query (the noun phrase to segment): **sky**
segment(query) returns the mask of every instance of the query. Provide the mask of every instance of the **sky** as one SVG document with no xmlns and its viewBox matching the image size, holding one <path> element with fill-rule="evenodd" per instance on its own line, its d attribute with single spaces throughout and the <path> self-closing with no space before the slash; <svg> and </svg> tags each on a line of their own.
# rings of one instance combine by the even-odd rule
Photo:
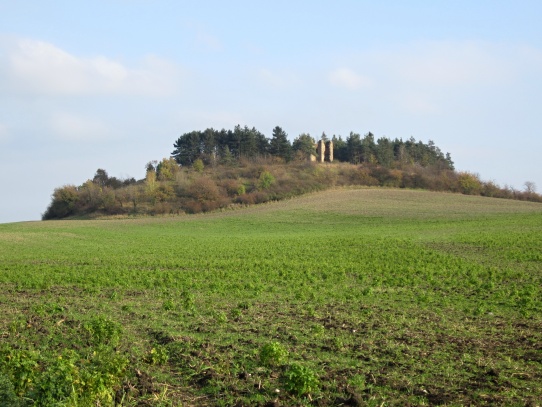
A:
<svg viewBox="0 0 542 407">
<path fill-rule="evenodd" d="M 0 0 L 0 223 L 39 220 L 49 204 L 54 189 L 68 184 L 81 185 L 101 167 L 113 177 L 143 179 L 147 162 L 169 157 L 180 134 L 209 127 L 232 129 L 236 125 L 255 127 L 269 137 L 277 124 L 287 132 L 291 141 L 302 133 L 348 136 L 352 132 L 383 137 L 433 141 L 444 152 L 449 152 L 457 170 L 479 174 L 481 179 L 523 191 L 525 182 L 534 182 L 540 194 L 542 185 L 542 2 L 537 0 L 425 0 L 396 1 L 334 0 L 214 1 L 118 0 L 68 1 L 58 0 Z"/>
</svg>

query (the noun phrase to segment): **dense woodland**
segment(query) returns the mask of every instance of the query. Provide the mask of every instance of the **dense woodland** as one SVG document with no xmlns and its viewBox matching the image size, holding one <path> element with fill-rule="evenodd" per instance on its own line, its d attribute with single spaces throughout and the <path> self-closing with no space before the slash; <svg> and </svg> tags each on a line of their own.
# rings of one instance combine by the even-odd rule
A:
<svg viewBox="0 0 542 407">
<path fill-rule="evenodd" d="M 277 158 L 286 162 L 307 160 L 309 155 L 315 152 L 315 139 L 308 134 L 301 134 L 290 143 L 288 136 L 280 126 L 274 128 L 270 139 L 254 128 L 242 127 L 238 125 L 232 130 L 217 130 L 210 128 L 203 131 L 194 131 L 181 135 L 174 144 L 175 149 L 171 154 L 180 165 L 190 165 L 200 158 L 205 164 L 231 164 L 233 160 L 267 157 Z M 404 163 L 417 163 L 425 167 L 435 165 L 443 169 L 453 169 L 453 164 L 449 154 L 444 155 L 432 140 L 425 144 L 412 138 L 406 141 L 398 139 L 392 140 L 382 137 L 375 141 L 374 135 L 369 132 L 363 137 L 359 134 L 352 132 L 345 140 L 334 135 L 331 139 L 334 146 L 334 160 L 353 164 L 368 163 L 391 167 L 395 162 Z M 320 137 L 325 141 L 330 139 L 324 134 Z"/>
<path fill-rule="evenodd" d="M 536 193 L 534 184 L 527 182 L 524 192 L 508 187 L 502 188 L 492 182 L 484 182 L 475 174 L 455 171 L 450 154 L 445 154 L 431 141 L 424 143 L 411 138 L 405 141 L 401 139 L 376 138 L 370 132 L 363 136 L 353 132 L 346 138 L 322 134 L 321 139 L 333 141 L 334 162 L 330 163 L 310 163 L 310 155 L 315 153 L 315 139 L 308 134 L 301 134 L 291 143 L 281 126 L 274 127 L 271 139 L 254 128 L 237 126 L 232 130 L 214 130 L 194 131 L 181 135 L 174 143 L 174 149 L 169 158 L 149 162 L 145 167 L 145 177 L 139 180 L 110 177 L 105 169 L 98 169 L 93 178 L 79 186 L 68 185 L 55 189 L 49 206 L 43 215 L 44 220 L 71 217 L 91 217 L 105 215 L 144 215 L 196 213 L 224 208 L 261 203 L 334 187 L 361 185 L 403 188 L 416 188 L 484 196 L 542 202 L 542 196 Z"/>
</svg>

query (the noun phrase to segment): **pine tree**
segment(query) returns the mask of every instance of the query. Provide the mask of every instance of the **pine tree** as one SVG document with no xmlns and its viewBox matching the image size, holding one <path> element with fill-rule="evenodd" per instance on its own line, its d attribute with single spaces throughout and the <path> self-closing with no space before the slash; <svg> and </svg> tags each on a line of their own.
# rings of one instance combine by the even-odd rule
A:
<svg viewBox="0 0 542 407">
<path fill-rule="evenodd" d="M 273 134 L 270 143 L 270 153 L 275 156 L 283 158 L 286 161 L 290 161 L 291 157 L 292 150 L 292 146 L 287 137 L 287 134 L 283 131 L 281 127 L 277 126 L 273 130 Z"/>
</svg>

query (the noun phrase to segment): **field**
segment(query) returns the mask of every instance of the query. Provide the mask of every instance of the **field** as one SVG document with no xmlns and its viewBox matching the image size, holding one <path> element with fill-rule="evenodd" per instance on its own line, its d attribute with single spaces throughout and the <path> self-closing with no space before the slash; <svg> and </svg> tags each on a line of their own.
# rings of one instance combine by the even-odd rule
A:
<svg viewBox="0 0 542 407">
<path fill-rule="evenodd" d="M 440 405 L 541 406 L 542 394 L 542 204 L 422 191 L 385 189 L 342 189 L 307 195 L 292 200 L 203 215 L 133 219 L 37 222 L 0 225 L 0 396 L 8 405 L 87 406 L 326 405 L 373 406 Z"/>
</svg>

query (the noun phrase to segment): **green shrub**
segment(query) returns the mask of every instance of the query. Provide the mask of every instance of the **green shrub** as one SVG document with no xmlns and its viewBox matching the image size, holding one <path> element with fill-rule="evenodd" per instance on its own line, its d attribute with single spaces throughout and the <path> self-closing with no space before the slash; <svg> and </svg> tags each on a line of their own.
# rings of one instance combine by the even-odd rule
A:
<svg viewBox="0 0 542 407">
<path fill-rule="evenodd" d="M 204 164 L 202 160 L 200 159 L 196 159 L 193 164 L 193 168 L 196 172 L 200 172 L 201 173 L 204 169 Z"/>
<path fill-rule="evenodd" d="M 36 388 L 33 397 L 40 401 L 41 405 L 53 405 L 57 401 L 69 399 L 73 402 L 72 404 L 76 404 L 82 389 L 81 384 L 80 371 L 76 364 L 80 356 L 74 351 L 66 351 L 52 360 L 46 361 L 46 368 L 42 374 L 37 378 Z"/>
<path fill-rule="evenodd" d="M 479 195 L 482 189 L 482 184 L 477 175 L 466 172 L 463 172 L 458 174 L 458 181 L 461 193 L 468 195 Z"/>
<path fill-rule="evenodd" d="M 151 364 L 156 365 L 163 365 L 168 362 L 169 357 L 168 352 L 166 348 L 162 346 L 154 346 L 149 352 L 146 358 L 146 361 Z"/>
<path fill-rule="evenodd" d="M 268 171 L 264 171 L 260 174 L 258 182 L 258 189 L 260 190 L 264 190 L 269 188 L 275 181 L 275 177 Z"/>
<path fill-rule="evenodd" d="M 33 351 L 14 349 L 6 346 L 0 349 L 0 368 L 3 374 L 5 374 L 13 387 L 16 394 L 20 396 L 24 394 L 34 381 L 38 373 L 38 368 L 39 352 Z"/>
<path fill-rule="evenodd" d="M 286 361 L 288 356 L 288 352 L 286 348 L 280 343 L 275 341 L 267 344 L 263 346 L 260 352 L 260 359 L 263 364 L 267 366 L 276 366 L 284 364 Z"/>
<path fill-rule="evenodd" d="M 121 327 L 119 324 L 102 316 L 98 316 L 86 322 L 83 326 L 88 334 L 90 343 L 94 345 L 108 345 L 115 346 L 120 342 Z"/>
<path fill-rule="evenodd" d="M 290 365 L 286 372 L 284 373 L 283 378 L 285 384 L 285 388 L 289 391 L 298 395 L 299 396 L 310 394 L 318 390 L 319 382 L 317 376 L 311 369 L 296 363 Z"/>
<path fill-rule="evenodd" d="M 236 192 L 236 193 L 238 196 L 242 195 L 246 193 L 246 188 L 244 184 L 240 184 L 237 189 Z"/>
<path fill-rule="evenodd" d="M 13 384 L 7 376 L 1 373 L 0 374 L 0 407 L 15 407 L 19 405 L 19 402 L 15 394 L 14 388 Z"/>
</svg>

